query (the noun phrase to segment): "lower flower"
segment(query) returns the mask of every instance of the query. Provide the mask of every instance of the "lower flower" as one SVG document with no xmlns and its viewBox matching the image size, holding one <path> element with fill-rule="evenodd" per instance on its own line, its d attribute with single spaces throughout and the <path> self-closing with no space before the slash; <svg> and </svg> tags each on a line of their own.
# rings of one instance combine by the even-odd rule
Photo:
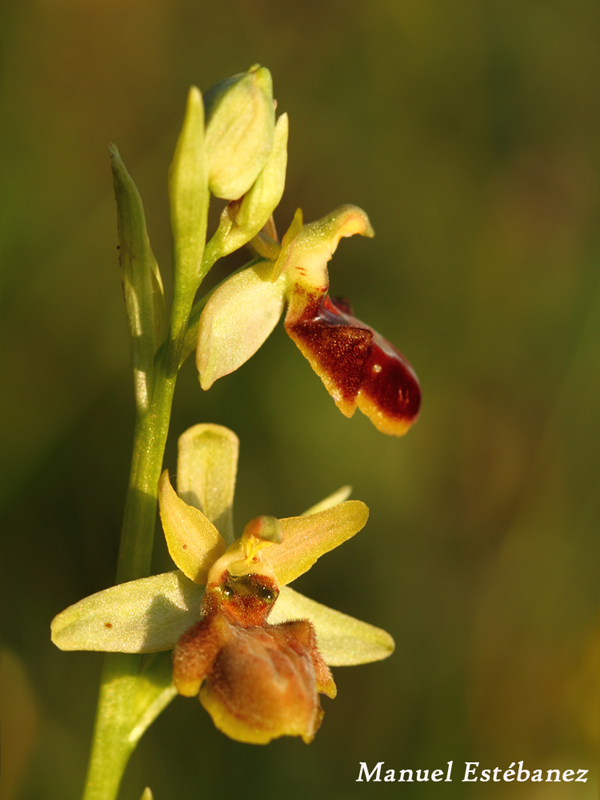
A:
<svg viewBox="0 0 600 800">
<path fill-rule="evenodd" d="M 262 561 L 262 551 L 273 544 L 281 544 L 284 534 L 276 518 L 262 517 L 248 523 L 241 541 L 235 542 L 211 568 L 202 605 L 203 619 L 182 636 L 173 652 L 173 681 L 178 692 L 186 696 L 200 695 L 200 701 L 211 716 L 216 727 L 231 738 L 245 743 L 264 744 L 283 735 L 300 736 L 307 744 L 313 739 L 323 716 L 318 695 L 322 692 L 333 698 L 337 694 L 333 678 L 318 649 L 314 628 L 308 620 L 296 620 L 275 625 L 268 624 L 267 619 L 280 593 L 278 581 L 268 561 Z"/>
<path fill-rule="evenodd" d="M 52 623 L 52 640 L 62 650 L 98 650 L 129 653 L 152 653 L 173 648 L 173 684 L 180 695 L 198 697 L 218 729 L 235 740 L 260 745 L 282 736 L 298 736 L 308 743 L 313 739 L 323 716 L 318 695 L 336 696 L 336 689 L 329 666 L 355 665 L 387 658 L 395 647 L 387 632 L 324 606 L 294 591 L 287 585 L 312 567 L 316 560 L 356 534 L 367 522 L 368 510 L 362 502 L 346 500 L 350 490 L 346 487 L 299 516 L 286 518 L 258 517 L 247 524 L 240 538 L 233 540 L 231 513 L 239 441 L 231 431 L 217 425 L 197 425 L 179 439 L 178 474 L 179 496 L 172 487 L 166 470 L 159 483 L 160 512 L 169 551 L 179 570 L 117 585 L 82 600 L 56 616 Z"/>
<path fill-rule="evenodd" d="M 302 737 L 305 743 L 312 742 L 323 717 L 318 695 L 322 692 L 333 698 L 336 693 L 333 679 L 318 650 L 313 626 L 306 620 L 247 628 L 228 622 L 223 614 L 217 613 L 205 618 L 184 635 L 175 649 L 173 659 L 175 686 L 181 694 L 195 696 L 200 678 L 204 681 L 200 690 L 200 702 L 210 715 L 216 727 L 232 739 L 248 743 L 263 744 L 285 735 Z"/>
</svg>

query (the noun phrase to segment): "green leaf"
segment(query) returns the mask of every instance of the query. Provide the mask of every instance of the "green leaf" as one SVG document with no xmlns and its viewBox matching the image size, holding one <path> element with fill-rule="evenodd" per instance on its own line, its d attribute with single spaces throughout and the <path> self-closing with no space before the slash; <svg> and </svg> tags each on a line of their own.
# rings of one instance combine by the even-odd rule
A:
<svg viewBox="0 0 600 800">
<path fill-rule="evenodd" d="M 204 108 L 200 91 L 192 86 L 188 95 L 185 118 L 169 173 L 169 192 L 174 252 L 176 290 L 186 295 L 195 294 L 203 276 L 202 269 L 202 259 L 204 250 L 209 199 L 207 169 L 204 138 Z"/>
<path fill-rule="evenodd" d="M 386 631 L 327 607 L 308 598 L 288 587 L 283 587 L 272 612 L 269 617 L 269 624 L 276 624 L 296 619 L 308 619 L 315 627 L 319 650 L 326 663 L 331 666 L 347 666 L 367 663 L 383 659 L 391 655 L 395 647 L 393 639 Z"/>
<path fill-rule="evenodd" d="M 173 648 L 181 635 L 202 617 L 200 608 L 204 588 L 195 584 L 178 571 L 174 571 L 117 585 L 85 598 L 58 614 L 51 623 L 52 640 L 61 650 L 85 650 L 130 653 L 150 653 Z"/>
<path fill-rule="evenodd" d="M 117 210 L 119 245 L 119 256 L 133 360 L 136 401 L 141 411 L 147 408 L 151 388 L 155 352 L 164 338 L 166 327 L 166 316 L 163 286 L 158 266 L 149 242 L 141 197 L 122 161 L 116 146 L 111 144 L 110 151 Z"/>
<path fill-rule="evenodd" d="M 239 446 L 239 439 L 232 431 L 225 427 L 212 424 L 198 424 L 185 431 L 178 439 L 177 482 L 178 494 L 184 502 L 200 510 L 218 530 L 228 545 L 234 541 L 233 527 L 233 504 L 236 480 Z"/>
</svg>

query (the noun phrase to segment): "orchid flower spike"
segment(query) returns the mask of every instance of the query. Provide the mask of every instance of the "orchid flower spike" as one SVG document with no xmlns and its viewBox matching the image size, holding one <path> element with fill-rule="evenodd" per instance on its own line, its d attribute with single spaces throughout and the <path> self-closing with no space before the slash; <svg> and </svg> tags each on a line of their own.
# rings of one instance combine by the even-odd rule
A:
<svg viewBox="0 0 600 800">
<path fill-rule="evenodd" d="M 179 694 L 198 697 L 218 729 L 237 741 L 262 744 L 284 735 L 300 736 L 308 744 L 321 723 L 320 692 L 334 698 L 336 689 L 329 666 L 363 664 L 385 658 L 395 649 L 392 638 L 384 631 L 319 604 L 290 589 L 287 585 L 309 569 L 319 557 L 358 533 L 367 522 L 368 510 L 362 502 L 346 500 L 351 490 L 345 487 L 301 516 L 288 518 L 258 517 L 247 524 L 240 538 L 233 540 L 232 509 L 238 453 L 238 439 L 229 429 L 215 425 L 195 425 L 180 437 L 177 469 L 179 494 L 174 491 L 165 470 L 159 484 L 160 512 L 168 548 L 178 570 L 114 586 L 84 599 L 57 615 L 52 623 L 52 640 L 62 650 L 86 650 L 149 653 L 173 648 L 173 681 Z"/>
<path fill-rule="evenodd" d="M 357 206 L 345 205 L 318 221 L 303 226 L 300 209 L 280 245 L 263 232 L 253 240 L 253 245 L 263 260 L 232 276 L 217 289 L 206 304 L 200 319 L 197 358 L 202 388 L 206 390 L 219 378 L 237 369 L 257 351 L 277 324 L 287 301 L 286 331 L 312 366 L 344 415 L 351 417 L 358 406 L 383 433 L 401 436 L 415 422 L 419 413 L 421 394 L 417 376 L 404 356 L 374 330 L 353 316 L 351 306 L 345 301 L 330 297 L 327 265 L 341 238 L 359 234 L 372 238 L 374 234 L 366 214 Z"/>
</svg>

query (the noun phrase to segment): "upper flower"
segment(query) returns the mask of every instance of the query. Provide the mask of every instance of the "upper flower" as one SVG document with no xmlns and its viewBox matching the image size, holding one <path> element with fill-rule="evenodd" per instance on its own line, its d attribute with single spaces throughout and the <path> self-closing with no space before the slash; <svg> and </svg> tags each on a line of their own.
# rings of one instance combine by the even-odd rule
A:
<svg viewBox="0 0 600 800">
<path fill-rule="evenodd" d="M 197 356 L 202 388 L 208 389 L 214 381 L 238 368 L 259 348 L 274 328 L 287 301 L 286 330 L 320 378 L 342 412 L 350 418 L 357 407 L 370 418 L 377 428 L 386 434 L 403 435 L 417 419 L 421 395 L 417 377 L 406 358 L 374 330 L 353 316 L 348 302 L 329 297 L 329 279 L 327 266 L 341 238 L 359 234 L 370 237 L 374 235 L 367 216 L 359 207 L 346 205 L 316 222 L 304 225 L 299 210 L 280 244 L 263 232 L 253 240 L 254 247 L 264 259 L 230 278 L 216 290 L 206 305 L 200 321 Z"/>
<path fill-rule="evenodd" d="M 336 689 L 328 666 L 358 664 L 385 658 L 394 649 L 391 637 L 381 630 L 327 608 L 290 589 L 287 584 L 310 568 L 318 558 L 358 532 L 365 525 L 369 512 L 361 501 L 344 501 L 350 490 L 342 490 L 300 516 L 283 519 L 260 517 L 247 524 L 241 537 L 233 542 L 231 513 L 238 453 L 238 438 L 228 429 L 214 425 L 196 425 L 179 438 L 178 495 L 171 486 L 166 470 L 159 484 L 160 511 L 169 551 L 179 570 L 115 586 L 84 599 L 59 614 L 52 622 L 52 640 L 62 650 L 96 650 L 147 653 L 174 648 L 172 679 L 181 695 L 198 695 L 218 728 L 236 740 L 261 744 L 283 735 L 298 735 L 308 742 L 313 738 L 322 717 L 318 693 L 335 696 Z"/>
</svg>

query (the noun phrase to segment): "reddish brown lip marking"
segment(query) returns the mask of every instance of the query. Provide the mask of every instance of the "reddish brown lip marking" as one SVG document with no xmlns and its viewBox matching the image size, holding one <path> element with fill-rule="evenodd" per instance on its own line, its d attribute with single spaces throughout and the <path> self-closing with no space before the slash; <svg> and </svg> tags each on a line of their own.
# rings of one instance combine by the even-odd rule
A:
<svg viewBox="0 0 600 800">
<path fill-rule="evenodd" d="M 401 435 L 416 421 L 420 409 L 421 394 L 418 379 L 406 358 L 381 336 L 351 314 L 349 302 L 332 300 L 328 295 L 311 295 L 301 289 L 297 289 L 291 300 L 286 320 L 286 330 L 321 378 L 338 406 L 346 416 L 352 416 L 357 405 L 372 420 L 376 427 L 386 433 Z"/>
</svg>

